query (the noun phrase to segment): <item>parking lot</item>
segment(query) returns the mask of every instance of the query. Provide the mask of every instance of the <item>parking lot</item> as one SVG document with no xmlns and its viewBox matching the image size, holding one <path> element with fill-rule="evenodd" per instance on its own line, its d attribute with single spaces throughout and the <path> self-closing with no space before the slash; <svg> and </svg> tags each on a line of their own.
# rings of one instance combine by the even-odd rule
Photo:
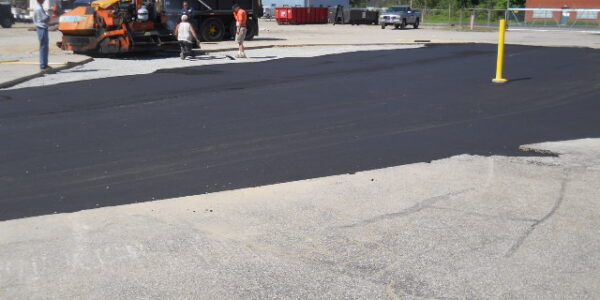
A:
<svg viewBox="0 0 600 300">
<path fill-rule="evenodd" d="M 261 21 L 261 35 L 249 43 L 248 59 L 226 60 L 234 47 L 232 40 L 202 45 L 209 54 L 185 61 L 167 53 L 98 59 L 0 91 L 0 229 L 0 299 L 125 299 L 138 298 L 201 299 L 419 299 L 428 298 L 557 299 L 594 299 L 600 297 L 600 209 L 598 200 L 600 176 L 600 89 L 600 36 L 594 33 L 509 31 L 506 64 L 507 85 L 493 85 L 497 32 L 470 32 L 449 28 L 393 30 L 375 26 L 325 25 L 279 26 L 271 21 Z M 25 25 L 0 33 L 0 60 L 35 58 L 36 40 Z M 58 58 L 72 55 L 53 50 Z"/>
</svg>

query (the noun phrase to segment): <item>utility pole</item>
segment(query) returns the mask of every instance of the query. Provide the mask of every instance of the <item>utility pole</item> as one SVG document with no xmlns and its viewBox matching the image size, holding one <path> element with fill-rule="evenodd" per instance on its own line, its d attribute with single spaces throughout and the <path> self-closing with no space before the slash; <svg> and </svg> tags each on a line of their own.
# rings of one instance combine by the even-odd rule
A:
<svg viewBox="0 0 600 300">
<path fill-rule="evenodd" d="M 510 7 L 510 0 L 506 0 L 507 2 L 505 15 L 505 19 L 508 20 Z"/>
</svg>

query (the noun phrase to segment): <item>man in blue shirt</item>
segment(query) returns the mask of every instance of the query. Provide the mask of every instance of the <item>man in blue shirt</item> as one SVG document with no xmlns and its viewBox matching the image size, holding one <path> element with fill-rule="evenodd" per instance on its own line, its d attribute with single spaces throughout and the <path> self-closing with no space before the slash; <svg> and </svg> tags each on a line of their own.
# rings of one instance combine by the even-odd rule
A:
<svg viewBox="0 0 600 300">
<path fill-rule="evenodd" d="M 193 7 L 191 7 L 188 1 L 183 1 L 182 6 L 181 14 L 182 16 L 185 15 L 188 17 L 188 21 L 195 29 L 199 28 L 197 26 L 196 20 L 194 17 L 194 13 L 195 11 Z M 199 46 L 200 46 L 199 42 L 198 45 Z"/>
<path fill-rule="evenodd" d="M 37 4 L 34 9 L 33 21 L 36 28 L 38 38 L 40 45 L 40 68 L 43 70 L 49 70 L 48 61 L 49 44 L 48 31 L 48 27 L 50 18 L 45 11 L 43 7 L 44 0 L 37 0 Z"/>
<path fill-rule="evenodd" d="M 192 20 L 193 19 L 194 9 L 190 6 L 188 1 L 184 1 L 183 3 L 183 7 L 181 13 L 182 15 L 186 15 L 188 16 L 188 20 Z"/>
</svg>

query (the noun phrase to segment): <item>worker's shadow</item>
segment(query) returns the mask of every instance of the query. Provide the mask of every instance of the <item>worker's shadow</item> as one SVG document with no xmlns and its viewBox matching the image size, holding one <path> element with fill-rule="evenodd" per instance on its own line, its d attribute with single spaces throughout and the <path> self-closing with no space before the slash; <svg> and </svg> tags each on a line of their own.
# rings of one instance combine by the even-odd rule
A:
<svg viewBox="0 0 600 300">
<path fill-rule="evenodd" d="M 261 56 L 263 57 L 255 56 L 251 56 L 247 58 L 256 59 L 273 59 L 278 57 L 276 56 Z"/>
<path fill-rule="evenodd" d="M 214 60 L 223 59 L 236 60 L 234 57 L 230 56 L 219 56 L 207 55 L 203 55 L 201 56 L 189 57 L 185 59 L 191 61 L 201 61 Z M 268 56 L 256 57 L 252 56 L 254 57 L 247 57 L 250 59 L 273 59 L 278 57 L 276 56 Z"/>
<path fill-rule="evenodd" d="M 255 38 L 251 41 L 279 41 L 286 40 L 288 39 L 280 38 L 262 37 L 259 37 Z"/>
<path fill-rule="evenodd" d="M 99 55 L 95 55 L 94 57 L 102 58 L 106 58 L 118 60 L 141 60 L 139 61 L 152 60 L 161 59 L 173 57 L 176 53 L 178 54 L 179 52 L 174 50 L 172 51 L 168 51 L 163 51 L 148 52 L 138 53 L 127 53 L 116 55 L 117 54 Z"/>
<path fill-rule="evenodd" d="M 60 72 L 63 73 L 86 73 L 93 72 L 104 71 L 108 69 L 72 69 L 70 70 L 64 70 Z"/>
<path fill-rule="evenodd" d="M 186 58 L 186 60 L 193 61 L 204 61 L 211 60 L 224 59 L 228 59 L 232 60 L 233 59 L 226 56 L 222 56 L 204 55 L 197 55 L 199 56 L 190 57 Z"/>
</svg>

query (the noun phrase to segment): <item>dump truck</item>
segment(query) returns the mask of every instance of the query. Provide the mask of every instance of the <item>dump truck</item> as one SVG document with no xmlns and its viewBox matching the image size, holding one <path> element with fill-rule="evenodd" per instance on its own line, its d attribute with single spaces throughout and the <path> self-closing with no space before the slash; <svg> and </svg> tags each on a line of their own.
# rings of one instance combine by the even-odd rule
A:
<svg viewBox="0 0 600 300">
<path fill-rule="evenodd" d="M 232 7 L 234 3 L 246 10 L 248 14 L 247 33 L 246 40 L 250 40 L 259 35 L 258 18 L 263 16 L 263 9 L 261 0 L 188 0 L 191 7 L 194 8 L 194 14 L 190 22 L 195 25 L 198 33 L 203 41 L 214 42 L 235 37 L 235 27 L 236 23 L 233 14 Z M 172 31 L 180 20 L 182 4 L 184 0 L 156 0 L 162 2 L 162 11 L 161 24 Z"/>
<path fill-rule="evenodd" d="M 90 55 L 99 54 L 114 54 L 156 50 L 178 45 L 173 32 L 180 18 L 183 0 L 101 0 L 92 2 L 90 6 L 77 6 L 70 11 L 60 16 L 58 29 L 63 33 L 62 39 L 58 44 L 61 49 Z M 190 21 L 194 25 L 202 40 L 211 42 L 218 41 L 231 36 L 235 31 L 235 22 L 232 9 L 233 0 L 189 0 L 190 5 L 196 9 Z M 258 34 L 258 19 L 262 14 L 262 9 L 259 0 L 240 0 L 236 2 L 249 13 L 247 40 Z"/>
</svg>

